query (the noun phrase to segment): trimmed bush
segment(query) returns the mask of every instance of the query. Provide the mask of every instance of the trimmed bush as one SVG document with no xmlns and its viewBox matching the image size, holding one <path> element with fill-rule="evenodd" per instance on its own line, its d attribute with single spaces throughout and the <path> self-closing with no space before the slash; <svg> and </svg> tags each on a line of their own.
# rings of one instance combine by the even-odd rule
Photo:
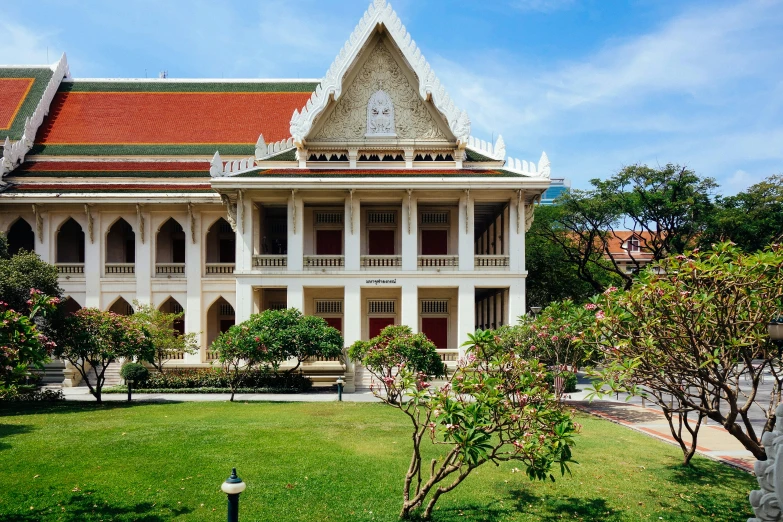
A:
<svg viewBox="0 0 783 522">
<path fill-rule="evenodd" d="M 143 383 L 148 379 L 150 371 L 146 367 L 138 363 L 129 362 L 123 365 L 120 371 L 120 375 L 125 381 L 131 380 L 135 383 Z"/>
<path fill-rule="evenodd" d="M 179 390 L 204 388 L 217 389 L 230 389 L 230 376 L 221 368 L 194 368 L 190 369 L 169 369 L 165 374 L 157 373 L 150 374 L 147 379 L 136 384 L 137 389 L 154 389 Z M 312 380 L 299 373 L 286 373 L 276 374 L 259 368 L 242 375 L 237 388 L 248 389 L 277 389 L 296 390 L 302 392 L 309 391 L 312 387 Z"/>
</svg>

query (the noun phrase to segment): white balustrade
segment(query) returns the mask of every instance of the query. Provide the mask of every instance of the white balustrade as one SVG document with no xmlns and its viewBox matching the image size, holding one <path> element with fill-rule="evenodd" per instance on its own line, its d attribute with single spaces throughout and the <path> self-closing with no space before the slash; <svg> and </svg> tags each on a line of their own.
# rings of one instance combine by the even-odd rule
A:
<svg viewBox="0 0 783 522">
<path fill-rule="evenodd" d="M 480 270 L 493 269 L 499 269 L 506 270 L 509 266 L 509 255 L 475 255 L 475 268 Z"/>
<path fill-rule="evenodd" d="M 235 267 L 235 263 L 206 263 L 205 267 L 207 275 L 212 275 L 233 274 Z"/>
<path fill-rule="evenodd" d="M 253 255 L 253 265 L 255 268 L 268 269 L 283 269 L 287 268 L 287 255 Z"/>
<path fill-rule="evenodd" d="M 418 255 L 418 266 L 420 270 L 456 270 L 459 265 L 459 257 L 456 255 Z"/>
<path fill-rule="evenodd" d="M 55 263 L 59 274 L 65 275 L 76 274 L 84 274 L 84 263 Z"/>
<path fill-rule="evenodd" d="M 333 269 L 337 268 L 342 269 L 344 266 L 344 256 L 340 255 L 307 255 L 303 257 L 303 264 L 305 269 Z"/>
<path fill-rule="evenodd" d="M 156 263 L 156 275 L 160 277 L 184 277 L 185 273 L 185 263 Z"/>
<path fill-rule="evenodd" d="M 126 277 L 134 275 L 135 271 L 135 263 L 105 263 L 105 272 L 106 276 L 126 276 Z"/>
<path fill-rule="evenodd" d="M 400 268 L 402 264 L 402 256 L 396 255 L 363 255 L 361 258 L 361 268 Z"/>
</svg>

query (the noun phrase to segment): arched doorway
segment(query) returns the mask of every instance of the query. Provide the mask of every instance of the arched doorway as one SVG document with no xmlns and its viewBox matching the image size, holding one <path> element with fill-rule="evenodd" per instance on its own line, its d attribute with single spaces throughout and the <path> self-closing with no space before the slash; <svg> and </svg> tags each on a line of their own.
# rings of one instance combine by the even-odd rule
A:
<svg viewBox="0 0 783 522">
<path fill-rule="evenodd" d="M 180 314 L 184 312 L 184 310 L 180 303 L 172 297 L 169 297 L 159 308 L 160 311 L 170 314 Z M 173 325 L 173 329 L 178 331 L 183 336 L 185 332 L 185 320 L 183 315 L 183 317 L 174 321 Z"/>
<path fill-rule="evenodd" d="M 217 338 L 219 334 L 226 331 L 235 324 L 235 311 L 231 304 L 227 302 L 224 298 L 220 297 L 209 308 L 207 314 L 207 347 L 211 346 L 212 342 Z"/>
<path fill-rule="evenodd" d="M 106 264 L 105 269 L 106 275 L 127 275 L 135 273 L 135 234 L 132 228 L 124 219 L 120 218 L 110 227 L 106 237 Z"/>
<path fill-rule="evenodd" d="M 85 235 L 80 224 L 70 217 L 66 222 L 62 224 L 57 234 L 56 247 L 56 263 L 84 263 L 85 255 Z"/>
<path fill-rule="evenodd" d="M 181 225 L 175 219 L 170 218 L 162 225 L 157 234 L 156 245 L 156 274 L 162 276 L 184 276 L 185 256 L 185 234 Z"/>
<path fill-rule="evenodd" d="M 9 251 L 10 255 L 15 255 L 23 250 L 30 252 L 34 252 L 34 245 L 35 237 L 31 226 L 22 218 L 17 219 L 9 229 L 7 236 Z"/>
<path fill-rule="evenodd" d="M 83 307 L 71 297 L 69 295 L 62 304 L 62 308 L 64 315 L 68 316 L 73 314 Z"/>
</svg>

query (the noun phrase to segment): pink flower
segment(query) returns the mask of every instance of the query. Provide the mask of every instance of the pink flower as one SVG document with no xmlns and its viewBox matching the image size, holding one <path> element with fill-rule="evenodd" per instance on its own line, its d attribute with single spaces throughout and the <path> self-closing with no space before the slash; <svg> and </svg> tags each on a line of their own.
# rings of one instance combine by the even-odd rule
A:
<svg viewBox="0 0 783 522">
<path fill-rule="evenodd" d="M 551 338 L 552 341 L 556 342 L 559 338 L 557 335 L 553 335 Z"/>
<path fill-rule="evenodd" d="M 605 290 L 604 294 L 609 294 L 614 292 L 618 290 L 619 289 L 615 286 L 611 286 Z"/>
<path fill-rule="evenodd" d="M 589 303 L 584 306 L 586 310 L 593 310 L 597 308 L 597 306 L 596 305 L 592 303 Z"/>
<path fill-rule="evenodd" d="M 597 320 L 603 320 L 605 317 L 605 315 L 603 311 L 598 311 L 595 316 Z"/>
<path fill-rule="evenodd" d="M 534 351 L 536 350 L 536 346 L 535 345 L 531 345 L 530 347 L 530 351 Z"/>
</svg>

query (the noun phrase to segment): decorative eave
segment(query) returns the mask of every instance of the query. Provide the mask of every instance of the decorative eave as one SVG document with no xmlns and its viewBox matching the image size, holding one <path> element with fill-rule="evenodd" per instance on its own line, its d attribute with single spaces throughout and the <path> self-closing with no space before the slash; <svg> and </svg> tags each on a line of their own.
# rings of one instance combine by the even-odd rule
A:
<svg viewBox="0 0 783 522">
<path fill-rule="evenodd" d="M 24 160 L 26 155 L 34 145 L 36 134 L 44 119 L 48 114 L 51 103 L 58 89 L 62 79 L 70 76 L 66 56 L 64 52 L 59 61 L 52 65 L 53 74 L 43 93 L 39 102 L 31 116 L 26 118 L 22 138 L 11 144 L 9 137 L 6 137 L 3 147 L 3 156 L 0 162 L 0 186 L 4 183 L 2 178 L 21 164 Z"/>
<path fill-rule="evenodd" d="M 353 64 L 378 25 L 383 25 L 387 33 L 393 40 L 419 80 L 419 93 L 422 99 L 429 100 L 444 118 L 459 144 L 464 145 L 470 134 L 470 120 L 466 112 L 458 109 L 435 74 L 431 67 L 391 6 L 386 0 L 374 0 L 354 30 L 311 97 L 301 111 L 295 110 L 291 119 L 290 128 L 294 143 L 299 147 L 303 145 L 316 120 L 328 106 L 330 100 L 337 100 L 342 93 L 343 79 Z"/>
<path fill-rule="evenodd" d="M 511 171 L 529 176 L 546 178 L 550 178 L 551 174 L 551 164 L 545 152 L 543 152 L 538 163 L 528 161 L 510 157 L 506 158 L 505 142 L 500 134 L 494 146 L 490 143 L 470 136 L 467 143 L 467 148 L 476 152 L 481 155 L 496 161 L 504 161 L 505 169 Z"/>
</svg>

